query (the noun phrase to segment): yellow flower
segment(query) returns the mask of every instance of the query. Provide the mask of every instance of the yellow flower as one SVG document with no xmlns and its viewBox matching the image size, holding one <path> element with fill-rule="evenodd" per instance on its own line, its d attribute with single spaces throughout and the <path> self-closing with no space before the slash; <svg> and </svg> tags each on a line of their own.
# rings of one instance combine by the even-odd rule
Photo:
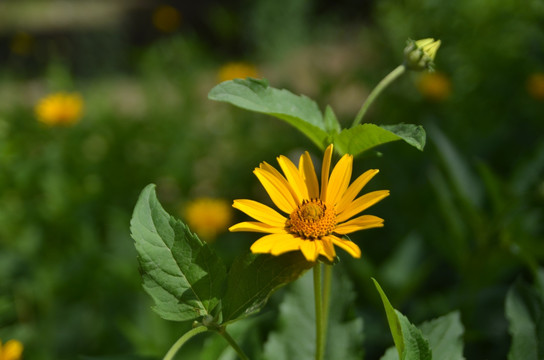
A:
<svg viewBox="0 0 544 360">
<path fill-rule="evenodd" d="M 447 99 L 451 94 L 451 83 L 449 79 L 445 74 L 437 72 L 430 73 L 426 73 L 422 74 L 418 80 L 417 87 L 421 94 L 425 97 L 431 100 L 436 101 L 442 101 Z"/>
<path fill-rule="evenodd" d="M 221 199 L 207 198 L 206 197 L 196 199 L 191 202 L 183 209 L 183 213 L 189 227 L 201 237 L 204 241 L 213 241 L 220 232 L 225 231 L 232 218 L 232 213 L 231 208 L 226 200 Z"/>
<path fill-rule="evenodd" d="M 527 91 L 531 97 L 535 99 L 540 101 L 544 100 L 544 73 L 535 73 L 530 75 L 527 81 L 526 88 L 527 86 Z"/>
<path fill-rule="evenodd" d="M 243 79 L 250 77 L 254 78 L 258 77 L 258 73 L 257 68 L 253 65 L 249 63 L 243 62 L 232 62 L 228 63 L 221 67 L 218 73 L 218 78 L 219 82 L 221 82 L 238 78 Z"/>
<path fill-rule="evenodd" d="M 82 115 L 83 107 L 83 99 L 78 93 L 55 93 L 44 98 L 39 101 L 35 108 L 36 115 L 39 121 L 49 126 L 68 125 L 72 125 L 79 121 Z"/>
<path fill-rule="evenodd" d="M 437 51 L 441 44 L 441 40 L 434 40 L 432 37 L 415 41 L 409 40 L 404 50 L 405 65 L 408 69 L 420 71 L 423 70 L 433 70 L 434 66 L 434 61 Z"/>
<path fill-rule="evenodd" d="M 3 346 L 0 340 L 0 360 L 17 360 L 21 359 L 21 356 L 23 351 L 23 347 L 22 343 L 16 340 L 8 340 Z"/>
<path fill-rule="evenodd" d="M 389 190 L 372 191 L 355 199 L 363 187 L 377 174 L 380 170 L 368 170 L 349 185 L 352 172 L 353 155 L 345 154 L 336 165 L 329 176 L 333 146 L 331 144 L 325 151 L 323 162 L 320 188 L 310 155 L 306 152 L 300 157 L 298 169 L 286 156 L 279 156 L 277 160 L 285 176 L 265 161 L 254 172 L 274 203 L 286 216 L 263 204 L 250 200 L 235 200 L 233 206 L 259 221 L 256 222 L 242 222 L 231 227 L 229 231 L 247 231 L 267 233 L 251 246 L 252 253 L 268 253 L 275 255 L 300 250 L 308 261 L 315 261 L 321 255 L 333 262 L 336 255 L 334 245 L 339 246 L 354 257 L 359 258 L 362 253 L 357 245 L 342 236 L 356 231 L 383 226 L 383 219 L 370 215 L 353 217 L 389 195 Z"/>
<path fill-rule="evenodd" d="M 152 21 L 155 27 L 159 30 L 163 32 L 168 33 L 172 32 L 178 29 L 181 23 L 181 13 L 175 8 L 171 6 L 167 5 L 162 5 L 156 8 L 152 16 Z"/>
</svg>

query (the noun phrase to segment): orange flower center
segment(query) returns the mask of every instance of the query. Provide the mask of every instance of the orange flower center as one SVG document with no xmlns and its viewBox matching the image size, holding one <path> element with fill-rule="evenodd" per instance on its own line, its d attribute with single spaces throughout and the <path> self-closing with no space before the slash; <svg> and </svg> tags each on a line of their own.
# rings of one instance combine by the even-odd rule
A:
<svg viewBox="0 0 544 360">
<path fill-rule="evenodd" d="M 305 239 L 315 240 L 332 233 L 336 224 L 336 215 L 333 209 L 329 209 L 320 199 L 312 199 L 310 200 L 304 200 L 302 204 L 290 214 L 290 216 L 286 223 L 286 230 Z"/>
</svg>

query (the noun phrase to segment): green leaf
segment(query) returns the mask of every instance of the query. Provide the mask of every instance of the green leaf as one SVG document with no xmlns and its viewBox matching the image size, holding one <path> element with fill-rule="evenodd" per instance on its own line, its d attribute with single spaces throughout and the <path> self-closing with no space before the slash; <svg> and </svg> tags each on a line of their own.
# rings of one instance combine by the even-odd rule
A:
<svg viewBox="0 0 544 360">
<path fill-rule="evenodd" d="M 238 257 L 234 262 L 228 274 L 227 289 L 223 301 L 223 323 L 227 324 L 257 312 L 263 307 L 273 291 L 286 284 L 295 280 L 315 264 L 307 261 L 300 252 L 290 252 L 277 256 L 266 254 L 248 254 Z"/>
<path fill-rule="evenodd" d="M 315 356 L 315 300 L 313 296 L 313 280 L 311 272 L 307 274 L 289 286 L 289 290 L 280 306 L 278 321 L 278 328 L 270 334 L 264 349 L 264 359 L 273 360 L 313 360 Z M 353 318 L 348 315 L 352 309 L 355 297 L 350 279 L 342 273 L 334 271 L 331 287 L 330 310 L 328 325 L 325 359 L 330 360 L 357 360 L 362 358 L 363 328 L 362 318 Z M 300 341 L 293 341 L 293 339 L 300 339 Z M 340 268 L 335 266 L 335 270 Z"/>
<path fill-rule="evenodd" d="M 213 315 L 212 311 L 217 307 L 224 289 L 226 274 L 226 270 L 220 258 L 184 224 L 172 217 L 163 209 L 156 196 L 155 185 L 150 184 L 142 192 L 135 207 L 131 223 L 131 233 L 135 243 L 143 280 L 143 287 L 156 303 L 154 309 L 163 319 L 178 321 L 194 320 L 206 315 Z"/>
<path fill-rule="evenodd" d="M 341 127 L 335 114 L 332 108 L 328 105 L 326 108 L 324 115 L 324 119 L 325 127 L 328 133 L 336 134 L 341 132 Z"/>
<path fill-rule="evenodd" d="M 506 316 L 510 324 L 509 331 L 512 337 L 512 342 L 508 358 L 510 360 L 535 360 L 544 358 L 544 297 L 542 293 L 522 281 L 518 280 L 510 289 L 507 295 L 506 302 Z"/>
<path fill-rule="evenodd" d="M 433 360 L 463 360 L 463 341 L 462 337 L 464 333 L 464 328 L 460 320 L 460 313 L 456 311 L 433 320 L 424 323 L 419 326 L 419 328 L 429 343 L 432 350 Z"/>
<path fill-rule="evenodd" d="M 412 360 L 432 360 L 432 353 L 428 341 L 424 338 L 420 330 L 414 325 L 401 313 L 392 307 L 384 292 L 376 280 L 372 279 L 379 293 L 383 303 L 393 339 L 397 350 L 399 359 Z M 393 359 L 394 353 L 388 352 L 382 359 Z"/>
<path fill-rule="evenodd" d="M 426 139 L 423 127 L 417 125 L 403 124 L 381 127 L 374 124 L 367 123 L 356 126 L 352 128 L 343 130 L 338 134 L 334 136 L 334 144 L 341 155 L 348 153 L 356 156 L 362 153 L 380 145 L 395 141 L 402 140 L 415 147 L 420 150 L 424 149 Z"/>
<path fill-rule="evenodd" d="M 320 149 L 324 149 L 328 139 L 328 135 L 322 115 L 316 103 L 308 97 L 302 96 L 298 96 L 286 90 L 281 90 L 270 87 L 267 81 L 248 78 L 244 80 L 240 79 L 231 80 L 220 83 L 211 90 L 208 95 L 209 99 L 213 100 L 226 102 L 244 109 L 274 116 L 285 121 L 299 130 L 314 142 Z"/>
</svg>

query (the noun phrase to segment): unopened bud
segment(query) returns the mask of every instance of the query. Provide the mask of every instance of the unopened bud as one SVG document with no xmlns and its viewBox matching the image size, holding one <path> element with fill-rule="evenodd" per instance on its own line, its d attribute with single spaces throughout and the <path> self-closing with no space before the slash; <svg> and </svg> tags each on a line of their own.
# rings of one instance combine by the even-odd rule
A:
<svg viewBox="0 0 544 360">
<path fill-rule="evenodd" d="M 405 59 L 404 64 L 409 69 L 419 71 L 426 70 L 430 71 L 434 70 L 434 59 L 442 41 L 431 38 L 427 38 L 415 41 L 413 40 L 408 40 L 407 45 L 404 50 L 404 55 Z"/>
</svg>

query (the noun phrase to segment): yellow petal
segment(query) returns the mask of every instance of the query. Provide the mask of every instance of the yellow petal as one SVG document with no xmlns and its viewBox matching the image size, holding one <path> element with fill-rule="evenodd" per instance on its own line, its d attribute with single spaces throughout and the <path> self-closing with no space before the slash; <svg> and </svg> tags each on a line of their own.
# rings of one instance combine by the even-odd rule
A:
<svg viewBox="0 0 544 360">
<path fill-rule="evenodd" d="M 319 254 L 319 250 L 316 245 L 316 241 L 310 240 L 305 240 L 300 243 L 300 249 L 303 254 L 308 261 L 315 262 Z"/>
<path fill-rule="evenodd" d="M 361 251 L 360 249 L 354 242 L 336 237 L 334 236 L 330 236 L 331 239 L 334 244 L 340 247 L 347 252 L 352 256 L 356 258 L 360 258 L 361 256 Z"/>
<path fill-rule="evenodd" d="M 286 233 L 283 227 L 278 227 L 269 225 L 264 223 L 256 222 L 241 222 L 230 227 L 228 231 L 235 232 L 247 231 L 250 232 L 273 233 Z"/>
<path fill-rule="evenodd" d="M 325 202 L 326 202 L 328 183 L 330 168 L 331 161 L 333 150 L 333 146 L 332 144 L 327 147 L 325 151 L 322 165 L 321 184 L 321 200 Z"/>
<path fill-rule="evenodd" d="M 252 200 L 242 199 L 237 199 L 239 200 L 234 200 L 233 207 L 243 212 L 257 220 L 269 225 L 283 228 L 287 219 L 283 216 L 271 208 L 265 205 L 258 202 Z"/>
<path fill-rule="evenodd" d="M 378 190 L 380 191 L 375 191 L 365 194 L 354 201 L 342 212 L 338 213 L 336 219 L 338 223 L 343 222 L 365 210 L 380 201 L 386 197 L 390 194 L 389 190 Z"/>
<path fill-rule="evenodd" d="M 339 234 L 348 234 L 357 231 L 366 229 L 379 227 L 383 227 L 384 223 L 384 220 L 378 217 L 371 215 L 365 215 L 358 217 L 337 226 L 334 231 Z"/>
<path fill-rule="evenodd" d="M 281 173 L 275 168 L 269 164 L 265 162 L 264 162 L 260 164 L 260 168 L 272 174 L 277 179 L 288 189 L 292 196 L 297 206 L 301 204 L 301 200 L 292 187 Z"/>
<path fill-rule="evenodd" d="M 335 248 L 334 247 L 332 241 L 329 237 L 323 237 L 321 240 L 322 251 L 319 253 L 325 256 L 331 261 L 333 261 L 336 256 Z"/>
<path fill-rule="evenodd" d="M 256 253 L 270 253 L 271 249 L 276 242 L 281 240 L 281 235 L 277 234 L 270 234 L 262 237 L 253 243 L 251 247 L 250 248 L 251 252 Z"/>
<path fill-rule="evenodd" d="M 319 199 L 319 186 L 314 166 L 310 156 L 307 151 L 300 157 L 299 164 L 299 170 L 304 181 L 305 181 L 308 192 L 309 198 L 314 199 Z"/>
<path fill-rule="evenodd" d="M 351 177 L 352 171 L 353 155 L 346 154 L 341 158 L 332 171 L 327 189 L 326 202 L 328 204 L 336 205 L 344 194 L 349 185 Z"/>
<path fill-rule="evenodd" d="M 297 194 L 299 199 L 309 199 L 308 190 L 304 181 L 298 170 L 294 164 L 286 156 L 281 155 L 277 159 L 289 183 Z"/>
<path fill-rule="evenodd" d="M 257 177 L 269 195 L 271 199 L 278 208 L 288 214 L 292 213 L 297 206 L 288 188 L 288 184 L 283 182 L 279 179 L 272 173 L 260 168 L 254 169 L 254 173 Z"/>
<path fill-rule="evenodd" d="M 364 186 L 380 171 L 376 169 L 372 169 L 367 171 L 358 177 L 348 188 L 343 196 L 342 196 L 335 209 L 337 214 L 343 212 L 351 203 L 359 193 Z"/>
<path fill-rule="evenodd" d="M 293 251 L 297 251 L 300 249 L 301 243 L 305 240 L 301 240 L 301 239 L 289 234 L 290 237 L 291 238 L 276 242 L 273 246 L 270 253 L 276 256 L 285 253 Z"/>
</svg>

